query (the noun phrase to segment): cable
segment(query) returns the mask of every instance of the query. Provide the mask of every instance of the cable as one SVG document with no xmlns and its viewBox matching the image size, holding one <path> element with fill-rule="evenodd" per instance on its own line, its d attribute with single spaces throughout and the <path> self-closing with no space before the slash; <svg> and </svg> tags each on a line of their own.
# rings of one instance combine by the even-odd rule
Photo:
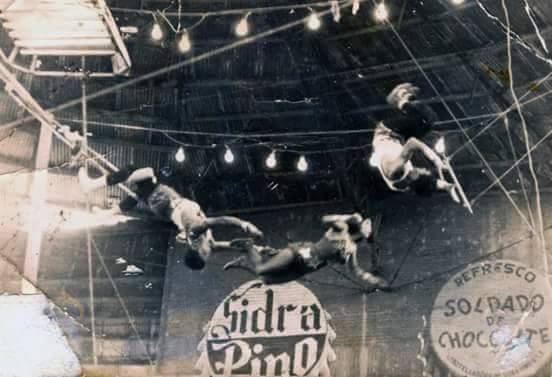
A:
<svg viewBox="0 0 552 377">
<path fill-rule="evenodd" d="M 0 78 L 5 84 L 5 90 L 14 100 L 19 105 L 31 114 L 31 118 L 39 121 L 50 129 L 54 135 L 66 145 L 71 148 L 75 146 L 72 141 L 68 140 L 65 135 L 61 124 L 57 122 L 53 115 L 44 110 L 36 100 L 31 95 L 28 91 L 4 65 L 0 64 Z M 104 163 L 106 166 L 114 171 L 118 171 L 118 168 L 100 154 L 89 148 L 82 153 L 87 157 L 94 156 Z M 123 184 L 118 185 L 131 196 L 136 197 L 136 194 Z M 92 160 L 95 166 L 105 173 L 106 169 L 94 160 Z M 80 98 L 76 100 L 79 105 L 82 103 Z"/>
<path fill-rule="evenodd" d="M 410 49 L 406 44 L 393 25 L 389 21 L 385 21 L 390 24 L 391 29 L 399 40 L 401 44 L 411 58 L 435 93 L 440 98 L 441 102 L 452 118 L 456 120 L 456 116 L 441 95 L 435 86 L 417 60 Z M 459 121 L 456 121 L 456 123 L 464 135 L 471 144 L 473 149 L 476 153 L 494 178 L 496 178 L 494 171 L 480 151 L 471 139 Z M 534 228 L 532 227 L 527 218 L 520 209 L 510 194 L 501 182 L 497 183 L 520 216 L 532 231 L 535 232 Z"/>
<path fill-rule="evenodd" d="M 50 303 L 56 308 L 60 310 L 66 316 L 72 319 L 76 323 L 83 329 L 90 331 L 84 324 L 77 319 L 68 314 L 62 307 L 55 302 L 53 298 L 49 296 L 49 294 L 28 278 L 25 275 L 18 267 L 18 263 L 11 260 L 11 258 L 4 254 L 4 250 L 11 242 L 17 238 L 19 231 L 15 231 L 11 237 L 0 248 L 0 259 L 4 261 L 20 278 L 25 280 L 28 283 L 35 289 L 47 298 L 49 303 Z M 15 248 L 15 244 L 12 250 L 12 252 Z"/>
<path fill-rule="evenodd" d="M 488 17 L 497 23 L 506 34 L 509 41 L 510 38 L 515 39 L 518 44 L 530 52 L 536 57 L 540 60 L 552 66 L 552 60 L 547 58 L 543 56 L 530 45 L 526 42 L 516 33 L 509 27 L 505 26 L 500 20 L 499 18 L 490 13 L 486 7 L 482 4 L 480 0 L 475 1 L 485 14 Z M 538 33 L 539 38 L 541 33 Z M 536 23 L 534 26 L 536 27 Z"/>
<path fill-rule="evenodd" d="M 497 184 L 509 173 L 524 160 L 527 158 L 528 154 L 533 151 L 549 137 L 552 135 L 552 130 L 551 130 L 546 134 L 536 143 L 523 155 L 515 162 L 512 165 L 512 166 L 502 173 L 499 177 L 494 180 L 484 189 L 477 195 L 476 194 L 475 198 L 470 202 L 475 203 L 493 187 Z"/>
<path fill-rule="evenodd" d="M 134 125 L 97 121 L 87 121 L 90 124 L 118 129 L 123 129 L 156 133 L 162 133 L 180 135 L 184 135 L 229 138 L 263 138 L 268 137 L 272 138 L 289 137 L 331 136 L 340 135 L 367 134 L 373 133 L 374 128 L 364 129 L 334 130 L 320 131 L 303 131 L 289 132 L 267 133 L 225 133 L 217 132 L 195 131 L 167 129 L 159 129 Z M 461 121 L 469 121 L 499 116 L 505 113 L 489 113 L 459 118 L 456 120 Z M 72 118 L 56 118 L 63 122 L 80 123 L 82 119 Z M 434 121 L 435 125 L 453 124 L 454 120 Z M 552 92 L 551 88 L 548 94 Z"/>
<path fill-rule="evenodd" d="M 97 350 L 95 320 L 95 305 L 92 260 L 91 237 L 90 227 L 86 223 L 86 240 L 87 254 L 88 274 L 89 302 L 90 309 L 92 337 L 92 356 L 94 365 L 98 365 Z M 87 118 L 86 84 L 85 78 L 81 79 L 82 103 L 82 122 L 83 146 L 82 144 L 83 151 L 87 152 L 88 146 L 87 137 L 88 139 Z M 90 213 L 90 207 L 89 192 L 85 193 L 86 201 L 86 211 Z M 85 57 L 81 57 L 81 61 L 83 72 L 85 69 Z M 86 174 L 88 174 L 88 160 L 86 160 L 84 167 Z"/>
<path fill-rule="evenodd" d="M 148 80 L 184 67 L 188 66 L 242 46 L 247 45 L 258 40 L 281 32 L 303 24 L 308 20 L 308 16 L 298 20 L 273 28 L 249 37 L 245 37 L 229 44 L 204 53 L 188 59 L 140 76 L 125 82 L 113 85 L 107 88 L 102 89 L 88 95 L 88 99 L 91 100 L 110 94 L 124 88 L 132 86 L 140 82 Z M 78 98 L 50 108 L 46 111 L 53 113 L 80 104 L 80 98 Z M 9 128 L 27 122 L 34 117 L 26 117 L 16 121 L 1 125 L 0 128 Z M 319 17 L 325 15 L 331 12 L 331 10 L 326 10 L 318 12 Z M 347 2 L 339 8 L 349 7 L 353 4 Z M 363 2 L 368 0 L 359 0 Z"/>
<path fill-rule="evenodd" d="M 102 254 L 93 238 L 92 237 L 91 241 L 97 256 L 114 290 L 115 295 L 121 306 L 133 331 L 139 342 L 143 347 L 150 366 L 153 368 L 154 364 L 147 346 L 140 335 L 136 327 L 134 320 L 130 314 L 127 307 L 111 274 L 106 264 Z"/>
<path fill-rule="evenodd" d="M 330 269 L 342 277 L 351 282 L 355 285 L 362 289 L 364 289 L 364 287 L 360 283 L 353 279 L 345 273 L 337 268 L 331 264 L 329 264 Z"/>
<path fill-rule="evenodd" d="M 405 262 L 411 251 L 420 234 L 423 229 L 427 219 L 429 218 L 429 213 L 432 211 L 431 210 L 427 211 L 424 217 L 424 221 L 420 222 L 420 225 L 417 231 L 408 246 L 399 265 L 392 276 L 392 277 L 389 283 L 390 287 L 394 283 Z"/>
<path fill-rule="evenodd" d="M 160 12 L 169 17 L 176 17 L 180 16 L 189 17 L 213 16 L 241 15 L 248 12 L 255 13 L 267 13 L 275 11 L 291 10 L 296 9 L 306 9 L 312 7 L 328 7 L 328 1 L 321 1 L 319 2 L 294 4 L 288 5 L 281 5 L 265 7 L 233 9 L 229 9 L 220 11 L 192 12 Z M 142 14 L 151 14 L 157 12 L 148 10 L 116 7 L 110 7 L 111 11 L 116 12 Z M 339 3 L 344 4 L 349 3 L 349 0 L 343 0 Z"/>
<path fill-rule="evenodd" d="M 519 181 L 523 196 L 526 203 L 529 219 L 533 227 L 535 228 L 535 224 L 533 215 L 528 194 L 524 184 L 525 179 L 519 166 L 517 166 L 516 169 L 518 176 Z M 504 123 L 507 133 L 509 144 L 514 161 L 518 161 L 518 158 L 513 141 L 512 134 L 511 136 L 509 121 L 507 115 L 504 118 Z"/>
<path fill-rule="evenodd" d="M 291 132 L 269 133 L 223 133 L 217 132 L 195 131 L 182 130 L 160 129 L 124 124 L 95 121 L 90 121 L 87 123 L 96 125 L 114 128 L 167 134 L 214 137 L 229 138 L 262 138 L 299 137 L 322 136 L 333 136 L 359 134 L 369 134 L 373 133 L 373 129 L 341 130 Z M 60 121 L 79 123 L 80 119 L 58 118 Z"/>
<path fill-rule="evenodd" d="M 534 237 L 535 233 L 531 233 L 527 236 L 519 239 L 497 249 L 493 251 L 477 257 L 467 262 L 461 263 L 451 268 L 431 275 L 427 277 L 413 280 L 405 283 L 398 286 L 394 287 L 395 290 L 399 290 L 406 287 L 421 284 L 427 281 L 434 280 L 442 276 L 453 272 L 461 268 L 469 265 L 489 258 L 495 255 L 511 248 L 525 241 Z M 552 226 L 545 228 L 545 231 L 552 229 Z"/>
<path fill-rule="evenodd" d="M 329 283 L 313 279 L 311 278 L 303 277 L 298 280 L 301 280 L 307 282 L 324 286 L 329 286 L 335 288 L 346 289 L 358 291 L 358 292 L 363 293 L 367 290 L 364 289 L 359 287 L 354 287 L 343 285 L 333 283 Z"/>
<path fill-rule="evenodd" d="M 545 236 L 544 231 L 544 222 L 542 210 L 539 181 L 535 171 L 531 152 L 527 124 L 516 93 L 515 93 L 512 64 L 510 29 L 511 28 L 508 8 L 504 0 L 501 0 L 502 7 L 505 15 L 507 28 L 507 41 L 508 63 L 508 68 L 510 76 L 510 89 L 516 108 L 521 120 L 522 130 L 523 130 L 529 165 L 529 169 L 534 183 L 535 190 L 537 214 L 539 221 L 539 226 L 540 244 L 543 256 L 543 265 L 546 281 L 550 292 L 552 292 L 552 286 L 550 280 Z"/>
<path fill-rule="evenodd" d="M 495 119 L 494 119 L 475 135 L 470 139 L 473 141 L 479 137 L 500 119 L 505 116 L 511 111 L 515 109 L 515 104 L 513 103 L 505 110 L 499 113 Z M 548 95 L 552 93 L 552 89 L 551 89 L 521 104 L 524 106 L 527 105 Z M 451 159 L 468 145 L 469 145 L 469 142 L 466 142 L 458 148 L 449 156 Z M 536 86 L 539 86 L 550 78 L 552 77 L 552 71 L 545 76 L 537 82 Z M 530 88 L 524 95 L 520 97 L 520 100 L 524 98 L 532 92 Z"/>
<path fill-rule="evenodd" d="M 533 14 L 532 10 L 529 5 L 528 0 L 524 0 L 526 12 L 535 30 L 535 32 L 541 45 L 543 49 L 546 53 L 549 53 L 549 51 L 545 40 L 542 35 L 534 17 Z"/>
</svg>

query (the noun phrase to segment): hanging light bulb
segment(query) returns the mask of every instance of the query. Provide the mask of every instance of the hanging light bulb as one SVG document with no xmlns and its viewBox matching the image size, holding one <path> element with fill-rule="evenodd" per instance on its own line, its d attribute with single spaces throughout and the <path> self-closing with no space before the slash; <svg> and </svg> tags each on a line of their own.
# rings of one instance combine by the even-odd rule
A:
<svg viewBox="0 0 552 377">
<path fill-rule="evenodd" d="M 308 17 L 307 21 L 307 25 L 309 29 L 314 30 L 318 30 L 321 26 L 321 22 L 319 17 L 317 13 L 313 11 L 311 11 L 311 15 Z"/>
<path fill-rule="evenodd" d="M 233 163 L 234 161 L 234 155 L 230 148 L 227 145 L 226 147 L 226 151 L 224 155 L 224 158 L 227 163 Z"/>
<path fill-rule="evenodd" d="M 185 53 L 190 51 L 191 47 L 191 41 L 190 41 L 188 32 L 185 29 L 182 33 L 178 42 L 178 49 L 181 53 Z"/>
<path fill-rule="evenodd" d="M 444 137 L 441 136 L 437 141 L 435 144 L 434 149 L 437 153 L 443 155 L 445 154 L 446 148 Z"/>
<path fill-rule="evenodd" d="M 160 26 L 156 21 L 153 26 L 151 32 L 151 36 L 153 40 L 158 41 L 162 39 L 163 37 L 163 32 Z"/>
<path fill-rule="evenodd" d="M 277 163 L 275 152 L 276 151 L 272 151 L 267 157 L 265 161 L 266 166 L 271 169 L 276 167 Z"/>
<path fill-rule="evenodd" d="M 331 10 L 333 17 L 334 22 L 339 22 L 341 18 L 340 7 L 337 0 L 331 0 Z"/>
<path fill-rule="evenodd" d="M 387 8 L 384 2 L 385 1 L 383 1 L 376 5 L 374 12 L 374 16 L 376 20 L 382 22 L 387 20 L 389 15 Z"/>
<path fill-rule="evenodd" d="M 452 3 L 456 5 L 460 5 L 464 3 L 464 0 L 452 0 Z"/>
<path fill-rule="evenodd" d="M 235 34 L 239 37 L 243 37 L 249 34 L 249 25 L 247 20 L 250 13 L 247 13 L 236 25 L 235 30 Z"/>
<path fill-rule="evenodd" d="M 180 163 L 184 162 L 186 158 L 186 156 L 182 147 L 179 147 L 177 152 L 175 155 L 175 160 Z"/>
<path fill-rule="evenodd" d="M 297 169 L 302 172 L 304 172 L 308 170 L 308 163 L 304 155 L 301 155 L 297 163 Z"/>
<path fill-rule="evenodd" d="M 352 15 L 356 15 L 360 7 L 360 1 L 358 0 L 353 0 L 352 9 Z"/>
</svg>

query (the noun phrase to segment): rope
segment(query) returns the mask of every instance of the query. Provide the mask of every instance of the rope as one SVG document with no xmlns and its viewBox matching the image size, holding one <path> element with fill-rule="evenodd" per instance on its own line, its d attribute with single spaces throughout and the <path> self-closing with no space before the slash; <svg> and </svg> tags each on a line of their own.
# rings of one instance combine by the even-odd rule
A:
<svg viewBox="0 0 552 377">
<path fill-rule="evenodd" d="M 511 104 L 507 109 L 501 112 L 497 113 L 497 116 L 475 135 L 470 139 L 473 141 L 479 137 L 499 120 L 506 115 L 515 108 L 515 104 Z M 552 93 L 552 89 L 551 89 L 521 104 L 523 106 L 527 105 L 544 97 Z M 458 148 L 449 156 L 451 159 L 462 150 L 469 145 L 469 142 L 466 142 Z M 552 71 L 538 81 L 535 85 L 537 87 L 539 86 L 552 77 Z M 530 88 L 524 95 L 520 97 L 520 100 L 524 98 L 529 95 L 532 91 Z"/>
<path fill-rule="evenodd" d="M 156 77 L 167 74 L 173 71 L 196 63 L 249 44 L 258 40 L 287 30 L 303 24 L 307 21 L 309 16 L 279 26 L 239 40 L 188 59 L 140 76 L 122 83 L 116 84 L 100 90 L 88 95 L 89 100 L 95 99 L 115 92 L 119 90 Z M 80 104 L 80 100 L 78 98 L 45 110 L 52 113 Z M 32 117 L 27 117 L 2 125 L 4 127 L 13 127 L 32 119 Z M 353 5 L 348 1 L 338 6 L 342 9 Z M 318 12 L 319 17 L 330 13 L 331 9 Z M 359 0 L 363 2 L 368 0 Z"/>
<path fill-rule="evenodd" d="M 331 264 L 327 265 L 336 273 L 347 280 L 351 282 L 360 288 L 364 288 L 360 283 L 353 279 L 342 271 L 336 268 L 336 267 Z"/>
<path fill-rule="evenodd" d="M 394 274 L 393 274 L 389 284 L 392 286 L 398 276 L 398 275 L 402 268 L 414 245 L 422 231 L 431 211 L 432 210 L 428 211 L 427 211 L 423 221 L 421 222 L 419 227 L 406 250 L 400 263 Z"/>
<path fill-rule="evenodd" d="M 18 276 L 23 279 L 31 285 L 38 292 L 45 296 L 52 305 L 74 321 L 82 328 L 88 331 L 91 330 L 78 320 L 67 313 L 64 308 L 57 304 L 52 297 L 50 297 L 48 293 L 42 289 L 35 283 L 24 274 L 18 267 L 18 263 L 15 262 L 3 252 L 5 248 L 7 248 L 10 243 L 15 240 L 19 232 L 20 231 L 15 231 L 11 237 L 0 247 L 0 259 L 9 265 Z M 12 251 L 15 250 L 16 244 L 12 247 Z"/>
<path fill-rule="evenodd" d="M 439 97 L 442 104 L 454 120 L 463 134 L 471 145 L 473 149 L 479 157 L 493 177 L 496 178 L 494 171 L 481 152 L 474 143 L 454 114 L 449 106 L 443 98 L 440 93 L 417 60 L 410 49 L 396 30 L 392 24 L 387 21 L 390 25 L 390 28 L 399 40 L 401 44 L 414 63 L 418 68 L 428 83 L 432 88 L 437 96 Z M 515 202 L 508 191 L 501 182 L 498 182 L 500 187 L 512 205 L 529 228 L 534 232 L 535 232 L 534 228 L 532 227 L 527 218 Z"/>
<path fill-rule="evenodd" d="M 499 177 L 494 180 L 474 198 L 471 202 L 472 204 L 476 202 L 493 187 L 497 184 L 509 173 L 516 167 L 524 160 L 528 157 L 529 153 L 533 151 L 543 143 L 546 139 L 552 135 L 552 130 L 550 130 L 536 143 L 523 155 L 515 162 L 513 163 L 511 167 L 504 172 Z"/>
<path fill-rule="evenodd" d="M 526 203 L 529 219 L 533 227 L 535 227 L 535 223 L 527 191 L 525 187 L 524 180 L 525 180 L 521 170 L 518 165 L 516 168 L 523 196 Z M 517 155 L 510 130 L 510 127 L 508 117 L 504 117 L 504 123 L 507 133 L 509 144 L 512 154 L 514 161 L 518 159 Z"/>
<path fill-rule="evenodd" d="M 509 249 L 521 243 L 534 237 L 535 233 L 531 233 L 527 236 L 519 239 L 497 249 L 493 251 L 480 256 L 473 259 L 467 262 L 461 263 L 451 268 L 431 275 L 427 277 L 414 280 L 405 283 L 398 286 L 394 287 L 394 290 L 398 290 L 407 287 L 420 284 L 430 280 L 433 280 L 440 277 L 451 273 L 461 268 L 469 265 L 473 263 L 481 261 L 489 258 L 499 253 Z M 545 228 L 545 231 L 552 229 L 552 226 Z"/>
<path fill-rule="evenodd" d="M 249 12 L 254 13 L 266 13 L 274 11 L 290 10 L 306 8 L 328 6 L 328 1 L 320 1 L 322 2 L 303 3 L 284 5 L 251 8 L 231 9 L 217 11 L 195 12 L 162 12 L 165 16 L 174 17 L 182 16 L 189 17 L 212 16 L 242 15 Z M 154 14 L 156 11 L 128 8 L 112 7 L 111 10 L 115 12 L 145 14 Z M 340 3 L 348 3 L 348 0 L 344 0 Z"/>
<path fill-rule="evenodd" d="M 336 288 L 354 290 L 362 293 L 366 292 L 366 290 L 362 288 L 358 287 L 351 287 L 349 286 L 332 283 L 323 282 L 321 281 L 315 280 L 311 278 L 302 277 L 302 278 L 298 279 L 309 283 L 316 284 L 324 286 L 328 286 Z"/>
<path fill-rule="evenodd" d="M 92 262 L 91 239 L 90 227 L 86 223 L 86 238 L 87 252 L 88 274 L 88 282 L 90 306 L 92 346 L 92 356 L 94 365 L 98 365 L 95 320 L 95 303 L 94 292 L 93 273 Z M 87 136 L 88 132 L 87 127 L 87 113 L 86 90 L 86 83 L 85 78 L 81 79 L 82 103 L 82 132 L 84 136 L 83 143 L 83 150 L 87 151 L 88 146 L 87 141 Z M 89 194 L 85 193 L 86 201 L 86 208 L 87 212 L 90 212 L 90 207 Z M 82 69 L 85 70 L 85 58 L 82 56 Z M 85 162 L 85 170 L 88 175 L 88 159 Z"/>
<path fill-rule="evenodd" d="M 115 292 L 115 294 L 126 316 L 130 326 L 132 330 L 136 336 L 139 342 L 143 347 L 150 366 L 153 368 L 154 364 L 150 354 L 147 346 L 140 335 L 136 327 L 134 320 L 130 314 L 127 307 L 111 274 L 106 264 L 102 254 L 93 238 L 92 237 L 91 241 L 94 248 L 96 254 Z"/>
<path fill-rule="evenodd" d="M 6 83 L 5 90 L 17 103 L 31 114 L 31 118 L 36 119 L 51 129 L 53 134 L 61 140 L 65 144 L 71 148 L 75 145 L 63 136 L 62 125 L 56 121 L 53 115 L 44 110 L 25 88 L 20 84 L 15 76 L 2 64 L 0 64 L 0 79 Z M 104 173 L 107 172 L 105 168 L 94 159 L 97 159 L 102 162 L 110 169 L 118 172 L 118 168 L 100 154 L 89 148 L 84 151 L 85 157 L 91 154 L 96 158 L 89 160 Z M 132 191 L 122 184 L 118 185 L 131 196 L 136 198 L 136 194 Z M 76 100 L 80 106 L 82 103 L 82 98 Z"/>
<path fill-rule="evenodd" d="M 516 93 L 515 93 L 512 64 L 511 43 L 510 33 L 511 29 L 509 14 L 508 8 L 504 0 L 502 0 L 501 3 L 505 14 L 507 29 L 507 41 L 508 63 L 508 68 L 510 76 L 510 90 L 515 103 L 517 111 L 520 117 L 523 131 L 528 158 L 529 168 L 535 187 L 536 204 L 537 214 L 539 221 L 539 242 L 542 250 L 543 258 L 543 266 L 546 277 L 546 282 L 551 293 L 552 291 L 552 286 L 549 277 L 549 269 L 547 256 L 546 241 L 544 233 L 544 221 L 543 216 L 539 181 L 535 171 L 532 157 L 530 149 L 529 137 L 527 124 L 518 99 Z"/>
<path fill-rule="evenodd" d="M 523 38 L 512 30 L 509 25 L 505 25 L 501 22 L 499 18 L 490 13 L 486 7 L 482 4 L 480 0 L 476 0 L 476 2 L 488 18 L 494 20 L 506 34 L 507 40 L 515 39 L 518 44 L 533 54 L 535 57 L 551 66 L 552 66 L 552 60 L 542 55 L 537 51 L 533 47 L 523 40 Z M 537 30 L 537 35 L 542 38 L 539 33 Z M 535 28 L 537 26 L 534 24 Z M 507 13 L 507 10 L 504 11 Z"/>
</svg>

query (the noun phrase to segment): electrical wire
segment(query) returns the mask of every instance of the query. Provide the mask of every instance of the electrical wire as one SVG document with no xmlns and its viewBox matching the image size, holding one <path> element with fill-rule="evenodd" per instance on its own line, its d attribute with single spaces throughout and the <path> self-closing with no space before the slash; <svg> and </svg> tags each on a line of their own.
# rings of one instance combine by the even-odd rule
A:
<svg viewBox="0 0 552 377">
<path fill-rule="evenodd" d="M 498 177 L 494 180 L 485 188 L 471 200 L 472 204 L 477 202 L 479 200 L 493 187 L 497 184 L 515 168 L 528 157 L 528 154 L 536 149 L 552 135 L 552 129 L 539 140 L 523 155 L 516 161 L 505 171 Z"/>
<path fill-rule="evenodd" d="M 196 63 L 213 57 L 242 46 L 247 45 L 260 39 L 276 34 L 303 24 L 308 20 L 308 16 L 250 36 L 242 38 L 236 41 L 223 46 L 185 60 L 129 80 L 97 91 L 88 95 L 88 100 L 92 100 L 134 85 L 144 81 L 152 79 L 161 75 L 167 74 L 173 71 Z M 52 113 L 80 104 L 80 97 L 48 109 L 45 111 Z M 32 117 L 26 117 L 16 121 L 1 125 L 0 128 L 10 128 L 24 123 L 34 118 Z M 331 10 L 318 11 L 319 16 L 330 14 Z M 339 7 L 342 8 L 351 6 L 351 3 L 346 2 Z M 363 2 L 369 0 L 359 0 Z"/>
<path fill-rule="evenodd" d="M 525 187 L 525 179 L 519 166 L 517 166 L 516 169 L 520 185 L 522 192 L 526 205 L 529 219 L 533 227 L 536 228 L 529 197 L 527 191 Z M 509 120 L 506 115 L 504 118 L 504 124 L 507 134 L 507 136 L 513 160 L 516 161 L 518 160 L 517 152 L 516 151 L 510 129 Z"/>
<path fill-rule="evenodd" d="M 473 141 L 479 137 L 503 117 L 515 109 L 515 104 L 513 103 L 505 110 L 497 114 L 497 116 L 475 135 L 471 137 L 471 141 Z M 548 95 L 552 93 L 552 89 L 551 89 L 532 98 L 521 104 L 524 106 L 543 98 Z M 470 142 L 466 142 L 449 155 L 451 159 L 470 144 Z M 539 86 L 543 83 L 548 80 L 552 77 L 552 71 L 545 76 L 539 80 L 536 86 Z M 520 100 L 524 98 L 529 95 L 532 91 L 530 88 L 524 95 L 520 97 Z"/>
<path fill-rule="evenodd" d="M 546 281 L 550 292 L 552 293 L 552 285 L 550 281 L 548 260 L 546 244 L 546 240 L 544 232 L 544 221 L 542 209 L 539 180 L 535 171 L 531 151 L 527 124 L 521 108 L 519 100 L 515 91 L 512 64 L 512 54 L 510 33 L 511 29 L 509 11 L 507 6 L 505 0 L 501 0 L 502 7 L 506 18 L 507 34 L 508 69 L 510 76 L 510 91 L 515 103 L 517 112 L 520 117 L 527 153 L 529 168 L 533 181 L 535 189 L 535 196 L 537 215 L 539 222 L 538 226 L 539 232 L 539 241 L 543 258 L 543 265 Z"/>
<path fill-rule="evenodd" d="M 163 14 L 168 17 L 177 17 L 181 16 L 186 17 L 215 16 L 224 16 L 241 15 L 249 12 L 258 14 L 263 13 L 268 13 L 276 11 L 281 11 L 299 9 L 307 9 L 313 7 L 328 7 L 328 1 L 319 1 L 321 2 L 303 3 L 284 5 L 279 5 L 264 7 L 243 8 L 237 9 L 229 9 L 218 11 L 192 12 L 170 12 L 162 11 Z M 148 10 L 117 7 L 110 7 L 111 11 L 124 13 L 145 14 L 151 14 L 157 12 Z M 341 5 L 348 4 L 350 0 L 343 0 L 339 2 Z"/>
</svg>

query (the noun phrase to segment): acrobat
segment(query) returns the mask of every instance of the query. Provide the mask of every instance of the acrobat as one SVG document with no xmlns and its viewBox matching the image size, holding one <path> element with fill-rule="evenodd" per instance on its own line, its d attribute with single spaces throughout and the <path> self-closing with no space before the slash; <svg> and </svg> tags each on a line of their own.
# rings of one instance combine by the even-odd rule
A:
<svg viewBox="0 0 552 377">
<path fill-rule="evenodd" d="M 222 269 L 226 270 L 237 268 L 244 269 L 256 275 L 268 284 L 282 283 L 294 280 L 321 269 L 331 263 L 345 264 L 353 275 L 370 288 L 377 289 L 389 289 L 389 284 L 385 278 L 366 271 L 360 267 L 357 258 L 358 245 L 364 240 L 368 240 L 372 234 L 370 218 L 363 220 L 359 214 L 351 215 L 329 215 L 322 218 L 323 223 L 329 228 L 318 242 L 291 243 L 287 248 L 277 249 L 257 245 L 250 239 L 233 241 L 232 246 L 247 252 L 247 256 L 242 256 L 226 264 Z"/>
<path fill-rule="evenodd" d="M 386 98 L 387 102 L 400 111 L 397 118 L 377 123 L 374 133 L 370 163 L 378 169 L 383 179 L 390 190 L 398 192 L 406 192 L 410 191 L 421 196 L 429 196 L 437 191 L 447 191 L 455 202 L 460 202 L 454 184 L 447 181 L 444 176 L 444 172 L 450 170 L 435 151 L 420 140 L 431 131 L 436 115 L 428 106 L 413 102 L 420 89 L 409 83 L 404 83 L 395 87 Z M 411 160 L 415 152 L 421 152 L 434 166 L 438 176 L 428 169 L 422 167 L 414 166 Z"/>
<path fill-rule="evenodd" d="M 211 252 L 231 246 L 229 241 L 216 241 L 212 234 L 211 227 L 223 225 L 237 227 L 250 236 L 260 238 L 264 235 L 257 227 L 250 223 L 235 217 L 228 216 L 214 217 L 207 217 L 202 210 L 198 203 L 183 197 L 172 188 L 164 184 L 159 183 L 152 167 L 139 168 L 129 165 L 119 171 L 93 179 L 89 177 L 85 169 L 80 167 L 78 175 L 80 184 L 83 191 L 88 192 L 100 188 L 124 183 L 132 185 L 139 200 L 129 196 L 124 199 L 116 206 L 110 209 L 96 211 L 105 214 L 114 214 L 125 213 L 136 207 L 139 201 L 144 202 L 150 211 L 159 218 L 173 223 L 178 229 L 177 241 L 186 247 L 185 262 L 188 267 L 195 270 L 202 269 Z"/>
</svg>

